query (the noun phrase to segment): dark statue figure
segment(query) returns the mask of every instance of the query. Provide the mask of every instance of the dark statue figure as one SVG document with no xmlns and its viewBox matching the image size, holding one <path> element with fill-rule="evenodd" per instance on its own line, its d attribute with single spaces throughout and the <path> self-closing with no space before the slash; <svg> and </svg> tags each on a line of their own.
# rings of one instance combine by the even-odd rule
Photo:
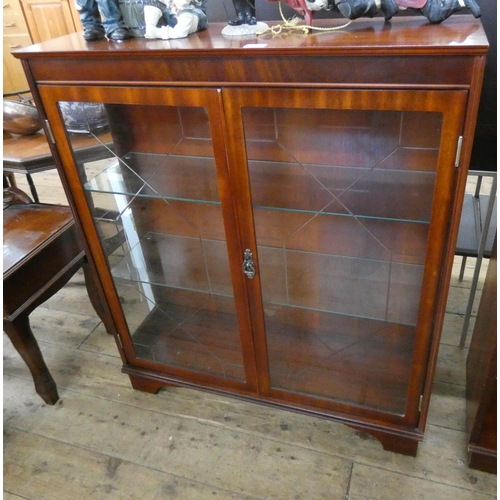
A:
<svg viewBox="0 0 500 500">
<path fill-rule="evenodd" d="M 237 26 L 245 24 L 251 25 L 255 25 L 257 23 L 256 19 L 255 0 L 233 0 L 233 4 L 236 12 L 237 18 L 233 21 L 229 21 L 228 24 L 232 26 Z"/>
</svg>

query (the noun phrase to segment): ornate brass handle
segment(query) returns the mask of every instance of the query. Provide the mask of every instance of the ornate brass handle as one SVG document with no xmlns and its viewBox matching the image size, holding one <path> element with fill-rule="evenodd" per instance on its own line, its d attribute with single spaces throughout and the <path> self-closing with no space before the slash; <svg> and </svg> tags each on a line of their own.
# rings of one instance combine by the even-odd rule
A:
<svg viewBox="0 0 500 500">
<path fill-rule="evenodd" d="M 243 267 L 243 271 L 248 278 L 251 279 L 255 276 L 255 267 L 254 265 L 252 252 L 248 249 L 246 249 L 244 255 Z"/>
</svg>

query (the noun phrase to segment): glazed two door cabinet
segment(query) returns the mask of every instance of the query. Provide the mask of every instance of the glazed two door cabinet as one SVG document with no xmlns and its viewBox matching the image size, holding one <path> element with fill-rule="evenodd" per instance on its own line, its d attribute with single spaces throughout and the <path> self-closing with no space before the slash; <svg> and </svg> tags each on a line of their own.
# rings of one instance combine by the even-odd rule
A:
<svg viewBox="0 0 500 500">
<path fill-rule="evenodd" d="M 279 37 L 223 38 L 220 25 L 178 41 L 135 39 L 122 44 L 105 42 L 86 44 L 78 33 L 19 52 L 44 119 L 57 163 L 100 286 L 100 292 L 112 317 L 118 347 L 134 388 L 156 393 L 165 384 L 205 389 L 334 419 L 376 436 L 387 449 L 413 455 L 422 440 L 445 305 L 487 46 L 481 24 L 466 15 L 432 27 L 419 18 L 401 18 L 386 26 L 381 20 L 359 20 L 342 32 Z M 81 132 L 94 139 L 101 161 L 88 161 L 75 153 L 73 141 Z"/>
</svg>

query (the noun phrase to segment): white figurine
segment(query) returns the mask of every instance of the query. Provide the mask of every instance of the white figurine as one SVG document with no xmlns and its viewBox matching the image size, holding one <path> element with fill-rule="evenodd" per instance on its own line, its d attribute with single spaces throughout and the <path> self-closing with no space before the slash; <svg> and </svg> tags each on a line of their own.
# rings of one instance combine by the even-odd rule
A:
<svg viewBox="0 0 500 500">
<path fill-rule="evenodd" d="M 158 0 L 166 6 L 164 10 L 156 6 L 144 4 L 145 38 L 175 39 L 187 37 L 190 34 L 206 28 L 207 24 L 205 9 L 206 0 Z M 157 26 L 163 15 L 167 13 L 168 24 L 160 27 Z"/>
</svg>

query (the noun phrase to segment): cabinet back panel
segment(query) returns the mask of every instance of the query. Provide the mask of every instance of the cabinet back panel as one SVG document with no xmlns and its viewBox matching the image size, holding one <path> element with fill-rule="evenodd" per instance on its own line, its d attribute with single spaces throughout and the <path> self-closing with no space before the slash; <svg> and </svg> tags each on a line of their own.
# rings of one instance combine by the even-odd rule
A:
<svg viewBox="0 0 500 500">
<path fill-rule="evenodd" d="M 360 405 L 397 413 L 404 413 L 415 332 L 414 327 L 393 324 L 388 326 L 385 322 L 310 310 L 287 307 L 270 306 L 265 309 L 269 356 L 272 363 L 272 387 L 290 392 Z M 390 351 L 398 356 L 388 355 Z"/>
</svg>

